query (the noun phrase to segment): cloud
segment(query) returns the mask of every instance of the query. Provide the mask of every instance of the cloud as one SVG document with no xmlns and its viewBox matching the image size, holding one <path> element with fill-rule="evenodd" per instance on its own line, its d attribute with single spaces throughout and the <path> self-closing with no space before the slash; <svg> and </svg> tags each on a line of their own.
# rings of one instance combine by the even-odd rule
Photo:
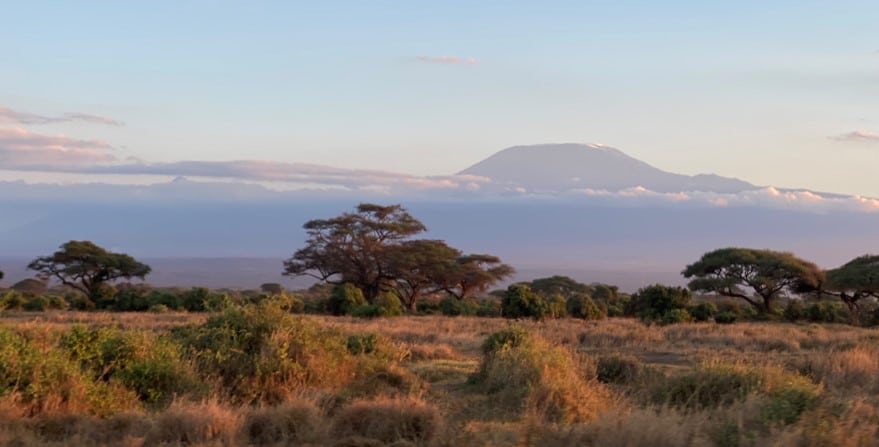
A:
<svg viewBox="0 0 879 447">
<path fill-rule="evenodd" d="M 111 152 L 112 146 L 100 140 L 83 140 L 71 138 L 62 135 L 56 136 L 51 136 L 33 133 L 21 128 L 0 128 L 0 168 L 18 170 L 35 170 L 58 171 L 87 168 L 99 163 L 114 162 L 116 158 Z"/>
<path fill-rule="evenodd" d="M 569 197 L 580 196 L 588 201 L 635 206 L 671 204 L 718 207 L 756 207 L 824 213 L 831 212 L 879 212 L 879 199 L 860 196 L 852 196 L 818 193 L 806 190 L 795 190 L 766 187 L 734 193 L 688 192 L 662 193 L 639 187 L 635 187 L 614 192 L 604 190 L 584 189 L 572 190 L 565 194 Z"/>
<path fill-rule="evenodd" d="M 839 135 L 830 137 L 830 139 L 843 142 L 856 142 L 879 143 L 879 132 L 875 132 L 863 130 L 858 130 Z"/>
<path fill-rule="evenodd" d="M 478 59 L 471 57 L 447 56 L 440 56 L 420 55 L 416 56 L 416 60 L 426 63 L 453 65 L 474 65 L 478 63 Z"/>
<path fill-rule="evenodd" d="M 0 122 L 24 125 L 33 125 L 50 124 L 70 122 L 84 122 L 114 126 L 124 126 L 122 122 L 114 119 L 90 114 L 74 112 L 64 114 L 60 116 L 47 116 L 17 111 L 7 108 L 0 107 Z"/>
</svg>

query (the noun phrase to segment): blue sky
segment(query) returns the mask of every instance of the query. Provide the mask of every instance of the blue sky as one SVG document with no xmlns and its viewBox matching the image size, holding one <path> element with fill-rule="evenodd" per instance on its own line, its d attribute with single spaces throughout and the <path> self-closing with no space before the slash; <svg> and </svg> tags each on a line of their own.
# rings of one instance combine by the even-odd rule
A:
<svg viewBox="0 0 879 447">
<path fill-rule="evenodd" d="M 125 163 L 130 157 L 149 162 L 256 160 L 318 164 L 351 169 L 389 170 L 418 175 L 450 175 L 510 145 L 558 142 L 603 143 L 664 169 L 689 174 L 708 172 L 737 177 L 756 183 L 879 196 L 879 36 L 879 3 L 872 1 L 699 1 L 455 2 L 410 2 L 30 1 L 4 3 L 0 20 L 0 111 L 0 170 L 0 178 L 69 179 L 68 174 L 21 172 L 13 166 L 38 166 L 42 156 L 60 147 L 66 151 L 62 163 Z M 104 179 L 91 173 L 77 178 Z"/>
</svg>

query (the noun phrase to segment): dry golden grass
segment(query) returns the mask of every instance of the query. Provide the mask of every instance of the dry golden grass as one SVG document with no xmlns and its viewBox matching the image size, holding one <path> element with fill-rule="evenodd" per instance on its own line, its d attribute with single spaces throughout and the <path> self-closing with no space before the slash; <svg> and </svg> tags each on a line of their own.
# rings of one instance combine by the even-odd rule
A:
<svg viewBox="0 0 879 447">
<path fill-rule="evenodd" d="M 421 445 L 430 445 L 435 443 L 444 425 L 443 417 L 436 407 L 421 400 L 408 398 L 381 398 L 373 400 L 362 400 L 356 401 L 339 410 L 334 417 L 332 428 L 333 439 L 360 437 L 387 443 L 403 441 Z"/>
<path fill-rule="evenodd" d="M 177 401 L 167 408 L 150 411 L 118 408 L 101 415 L 90 414 L 93 397 L 77 382 L 66 379 L 37 403 L 24 403 L 17 394 L 0 392 L 0 445 L 40 446 L 255 445 L 394 445 L 699 446 L 866 446 L 879 444 L 879 330 L 852 326 L 759 322 L 724 325 L 697 323 L 651 327 L 632 319 L 523 321 L 515 322 L 539 339 L 543 355 L 538 382 L 531 382 L 516 405 L 499 404 L 499 395 L 488 393 L 471 379 L 483 360 L 482 345 L 488 335 L 511 326 L 511 322 L 500 319 L 432 316 L 366 320 L 308 315 L 307 319 L 345 334 L 377 334 L 382 340 L 385 358 L 355 375 L 343 370 L 347 384 L 322 388 L 318 379 L 307 389 L 291 389 L 272 406 L 240 407 L 221 399 L 204 402 Z M 208 315 L 181 313 L 140 313 L 20 312 L 3 314 L 0 326 L 13 329 L 41 352 L 47 352 L 70 325 L 109 326 L 165 332 L 178 325 L 203 323 Z M 771 362 L 758 393 L 712 408 L 670 408 L 649 400 L 652 385 L 670 383 L 664 379 L 685 376 L 712 362 L 749 370 Z M 767 419 L 783 382 L 796 373 L 804 375 L 802 387 L 817 387 L 822 397 L 789 424 Z M 497 381 L 515 383 L 513 367 L 522 357 L 496 366 Z M 597 383 L 598 371 L 603 371 L 608 384 Z"/>
</svg>

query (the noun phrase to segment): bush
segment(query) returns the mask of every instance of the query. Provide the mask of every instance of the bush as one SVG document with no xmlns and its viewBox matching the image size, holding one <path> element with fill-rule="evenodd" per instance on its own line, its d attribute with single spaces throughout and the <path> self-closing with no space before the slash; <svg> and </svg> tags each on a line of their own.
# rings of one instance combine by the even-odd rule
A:
<svg viewBox="0 0 879 447">
<path fill-rule="evenodd" d="M 63 351 L 47 346 L 39 346 L 20 335 L 5 329 L 0 329 L 0 395 L 16 394 L 19 402 L 30 415 L 67 412 L 105 415 L 137 406 L 137 400 L 135 396 L 114 382 L 102 381 L 95 381 L 80 369 L 79 365 L 66 356 Z"/>
<path fill-rule="evenodd" d="M 211 296 L 211 292 L 206 288 L 200 287 L 196 287 L 182 294 L 179 301 L 182 308 L 190 312 L 202 312 L 207 310 L 207 304 Z"/>
<path fill-rule="evenodd" d="M 26 302 L 25 298 L 19 293 L 15 291 L 7 291 L 0 300 L 0 309 L 16 310 L 20 310 L 25 306 Z"/>
<path fill-rule="evenodd" d="M 824 301 L 822 302 L 813 303 L 806 307 L 805 314 L 807 319 L 812 322 L 820 322 L 831 323 L 839 321 L 839 317 L 840 307 L 838 303 Z"/>
<path fill-rule="evenodd" d="M 49 309 L 58 310 L 62 310 L 68 308 L 68 302 L 63 298 L 59 296 L 55 295 L 48 295 L 47 298 L 49 302 Z"/>
<path fill-rule="evenodd" d="M 596 365 L 597 376 L 598 380 L 604 383 L 626 384 L 631 383 L 636 380 L 641 370 L 641 364 L 639 360 L 632 356 L 612 355 L 599 358 Z"/>
<path fill-rule="evenodd" d="M 65 300 L 69 303 L 71 309 L 77 310 L 84 311 L 94 310 L 96 307 L 95 303 L 85 296 L 81 294 L 70 294 L 65 296 Z"/>
<path fill-rule="evenodd" d="M 703 301 L 690 308 L 689 312 L 695 321 L 700 322 L 705 322 L 711 320 L 715 315 L 718 311 L 716 306 L 713 302 Z"/>
<path fill-rule="evenodd" d="M 40 295 L 41 296 L 36 296 L 26 301 L 23 306 L 23 309 L 27 311 L 44 311 L 48 309 L 50 305 L 50 301 L 47 297 Z"/>
<path fill-rule="evenodd" d="M 545 340 L 530 335 L 522 329 L 515 326 L 490 335 L 483 344 L 483 359 L 479 369 L 471 378 L 471 382 L 480 386 L 483 391 L 494 396 L 492 400 L 503 408 L 518 412 L 524 409 L 547 421 L 556 422 L 571 422 L 589 420 L 608 404 L 606 390 L 597 382 L 589 383 L 583 380 L 584 374 L 569 352 L 560 347 L 550 346 Z"/>
<path fill-rule="evenodd" d="M 461 300 L 452 296 L 447 296 L 439 302 L 439 308 L 442 314 L 443 315 L 448 316 L 475 315 L 477 312 L 477 306 L 472 300 Z"/>
<path fill-rule="evenodd" d="M 504 296 L 501 303 L 502 316 L 506 318 L 517 318 L 530 317 L 536 319 L 541 319 L 550 314 L 550 308 L 548 304 L 540 295 L 535 293 L 527 285 L 517 284 L 509 286 Z"/>
<path fill-rule="evenodd" d="M 715 315 L 714 319 L 716 323 L 721 324 L 732 324 L 736 322 L 738 317 L 735 313 L 728 311 L 724 311 Z"/>
<path fill-rule="evenodd" d="M 178 338 L 191 353 L 200 372 L 210 377 L 216 377 L 235 402 L 278 402 L 304 386 L 319 385 L 327 389 L 342 386 L 354 372 L 353 358 L 348 355 L 347 338 L 337 331 L 323 328 L 317 322 L 294 317 L 269 300 L 258 304 L 252 304 L 228 309 L 221 314 L 210 317 L 203 325 L 175 329 Z"/>
<path fill-rule="evenodd" d="M 806 316 L 805 308 L 800 300 L 790 299 L 784 308 L 783 312 L 783 316 L 787 321 L 794 322 L 804 320 Z"/>
<path fill-rule="evenodd" d="M 323 423 L 320 410 L 312 403 L 304 401 L 295 401 L 272 407 L 264 407 L 251 410 L 245 417 L 242 430 L 251 445 L 300 445 L 312 443 L 316 445 L 320 434 L 320 430 Z"/>
<path fill-rule="evenodd" d="M 820 386 L 814 384 L 805 377 L 776 366 L 762 366 L 739 364 L 711 363 L 701 365 L 692 372 L 670 377 L 654 385 L 653 399 L 656 404 L 666 404 L 680 408 L 691 409 L 715 408 L 743 400 L 750 395 L 762 396 L 765 402 L 760 412 L 767 423 L 791 423 L 816 402 L 821 392 Z"/>
<path fill-rule="evenodd" d="M 493 297 L 486 298 L 478 300 L 478 306 L 476 311 L 476 315 L 480 317 L 500 317 L 502 313 L 501 301 Z"/>
<path fill-rule="evenodd" d="M 150 307 L 158 305 L 163 305 L 172 310 L 178 310 L 182 309 L 181 296 L 177 293 L 169 291 L 152 291 L 147 297 Z"/>
<path fill-rule="evenodd" d="M 568 314 L 572 317 L 587 320 L 598 320 L 604 318 L 606 315 L 606 310 L 602 310 L 590 297 L 584 294 L 576 294 L 567 299 L 566 305 Z"/>
<path fill-rule="evenodd" d="M 719 364 L 700 365 L 695 371 L 671 377 L 655 385 L 652 398 L 656 404 L 667 404 L 675 407 L 693 409 L 713 408 L 742 400 L 760 385 L 760 377 L 751 370 L 741 365 Z"/>
<path fill-rule="evenodd" d="M 630 314 L 633 314 L 645 321 L 651 321 L 662 320 L 670 311 L 677 310 L 685 310 L 688 306 L 691 296 L 689 289 L 678 287 L 671 287 L 657 284 L 639 289 L 637 293 L 633 295 L 629 303 L 630 309 Z M 678 312 L 677 315 L 683 315 Z"/>
<path fill-rule="evenodd" d="M 377 400 L 362 400 L 356 401 L 340 409 L 334 417 L 332 425 L 333 439 L 340 439 L 355 437 L 361 437 L 387 444 L 402 442 L 409 442 L 418 445 L 429 445 L 434 442 L 444 424 L 441 414 L 437 408 L 422 401 L 408 398 L 389 399 L 385 398 Z"/>
<path fill-rule="evenodd" d="M 334 315 L 347 315 L 352 313 L 354 309 L 367 304 L 362 291 L 351 283 L 346 283 L 341 285 L 337 285 L 333 290 L 327 302 L 327 310 Z"/>
<path fill-rule="evenodd" d="M 76 325 L 63 335 L 60 341 L 60 347 L 74 361 L 80 364 L 82 370 L 90 374 L 97 381 L 117 380 L 136 393 L 140 400 L 153 407 L 165 406 L 177 396 L 189 393 L 199 394 L 201 386 L 190 366 L 182 361 L 180 346 L 167 339 L 147 331 L 132 331 L 124 332 L 111 328 L 101 328 L 87 329 L 82 326 Z"/>
<path fill-rule="evenodd" d="M 115 309 L 119 311 L 144 311 L 148 310 L 151 304 L 148 295 L 149 291 L 148 288 L 129 285 L 118 289 L 115 299 Z"/>
<path fill-rule="evenodd" d="M 503 330 L 490 334 L 482 344 L 482 350 L 484 355 L 488 355 L 493 354 L 505 349 L 511 349 L 516 348 L 526 343 L 530 342 L 530 335 L 527 330 L 522 327 L 517 325 L 513 325 Z"/>
<path fill-rule="evenodd" d="M 660 321 L 661 325 L 684 323 L 692 321 L 692 318 L 686 309 L 682 309 L 672 309 L 666 312 L 662 317 Z"/>
<path fill-rule="evenodd" d="M 546 300 L 546 302 L 548 309 L 548 316 L 552 318 L 562 318 L 568 316 L 567 307 L 567 301 L 561 294 L 557 294 L 552 297 Z"/>
</svg>

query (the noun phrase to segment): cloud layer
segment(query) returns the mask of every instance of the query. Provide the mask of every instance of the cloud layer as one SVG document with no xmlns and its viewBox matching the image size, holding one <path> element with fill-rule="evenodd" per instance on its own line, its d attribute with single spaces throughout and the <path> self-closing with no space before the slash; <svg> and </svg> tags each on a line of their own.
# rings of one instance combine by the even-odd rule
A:
<svg viewBox="0 0 879 447">
<path fill-rule="evenodd" d="M 474 65 L 478 63 L 478 59 L 471 57 L 445 56 L 418 55 L 420 56 L 416 56 L 416 60 L 426 63 L 453 65 Z"/>
<path fill-rule="evenodd" d="M 837 141 L 846 142 L 858 142 L 879 143 L 879 132 L 875 132 L 863 130 L 858 130 L 831 137 L 830 138 Z"/>
<path fill-rule="evenodd" d="M 0 122 L 22 125 L 37 125 L 61 123 L 72 122 L 84 122 L 114 126 L 124 126 L 123 122 L 110 118 L 89 114 L 76 112 L 66 113 L 60 116 L 47 116 L 17 111 L 7 108 L 0 107 Z"/>
<path fill-rule="evenodd" d="M 108 143 L 98 140 L 85 140 L 70 138 L 62 135 L 56 136 L 37 134 L 21 128 L 0 128 L 0 166 L 6 169 L 60 171 L 83 169 L 102 163 L 114 162 L 116 158 L 111 152 L 113 148 Z"/>
</svg>

